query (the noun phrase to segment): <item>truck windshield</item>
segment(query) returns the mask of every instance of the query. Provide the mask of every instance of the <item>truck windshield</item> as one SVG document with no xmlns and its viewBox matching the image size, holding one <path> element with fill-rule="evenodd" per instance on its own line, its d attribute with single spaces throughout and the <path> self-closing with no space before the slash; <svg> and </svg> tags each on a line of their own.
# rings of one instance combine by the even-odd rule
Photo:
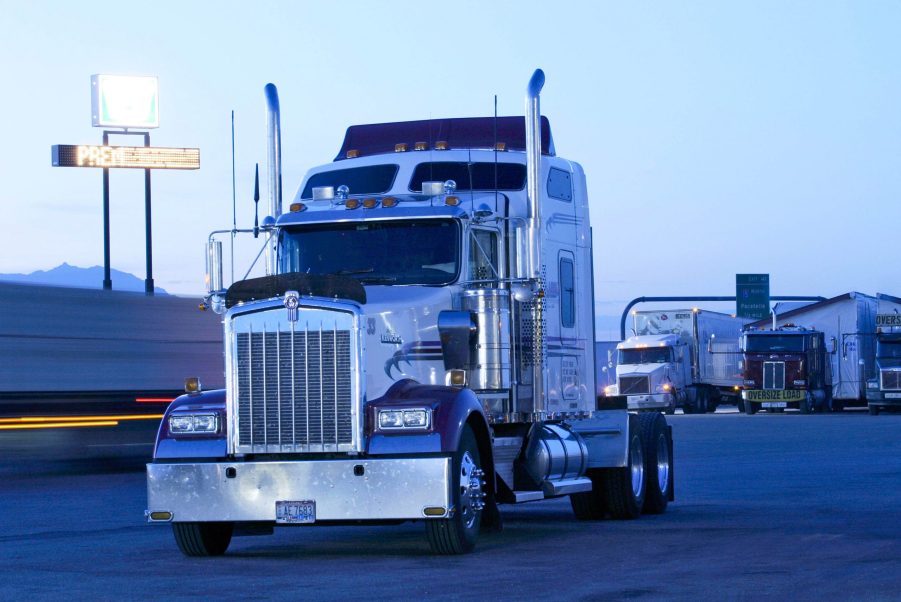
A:
<svg viewBox="0 0 901 602">
<path fill-rule="evenodd" d="M 282 273 L 296 272 L 321 275 L 329 274 L 350 276 L 365 284 L 406 285 L 445 285 L 457 280 L 460 261 L 460 227 L 454 220 L 442 219 L 380 222 L 319 224 L 286 228 L 280 233 L 279 266 Z"/>
<path fill-rule="evenodd" d="M 879 341 L 877 344 L 877 357 L 880 359 L 901 359 L 901 340 L 896 341 Z"/>
<path fill-rule="evenodd" d="M 804 336 L 778 335 L 749 335 L 746 338 L 745 352 L 778 352 L 782 351 L 795 352 L 800 352 L 804 351 Z"/>
<path fill-rule="evenodd" d="M 673 351 L 671 347 L 647 347 L 649 348 L 627 349 L 621 349 L 618 353 L 618 364 L 638 364 L 661 363 L 669 363 L 673 362 Z"/>
</svg>

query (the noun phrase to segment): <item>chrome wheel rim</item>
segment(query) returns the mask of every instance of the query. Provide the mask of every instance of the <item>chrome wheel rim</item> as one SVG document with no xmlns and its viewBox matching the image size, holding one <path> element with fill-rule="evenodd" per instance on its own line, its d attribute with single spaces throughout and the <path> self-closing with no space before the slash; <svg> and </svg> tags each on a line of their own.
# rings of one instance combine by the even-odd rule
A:
<svg viewBox="0 0 901 602">
<path fill-rule="evenodd" d="M 483 473 L 478 467 L 469 451 L 465 451 L 461 460 L 459 485 L 460 489 L 460 511 L 462 522 L 465 528 L 472 528 L 483 506 L 482 477 Z"/>
<path fill-rule="evenodd" d="M 630 467 L 632 487 L 633 497 L 637 499 L 641 496 L 644 483 L 644 466 L 642 454 L 640 438 L 636 436 L 632 438 L 632 443 L 630 446 Z"/>
<path fill-rule="evenodd" d="M 661 433 L 657 442 L 657 476 L 658 486 L 661 493 L 665 493 L 668 491 L 669 475 L 670 468 L 668 442 L 666 436 Z"/>
</svg>

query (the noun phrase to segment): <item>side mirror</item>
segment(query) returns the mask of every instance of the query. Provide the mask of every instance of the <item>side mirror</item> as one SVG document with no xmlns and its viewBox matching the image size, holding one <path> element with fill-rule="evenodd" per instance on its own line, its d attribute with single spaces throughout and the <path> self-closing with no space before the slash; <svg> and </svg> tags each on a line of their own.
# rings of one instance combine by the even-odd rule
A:
<svg viewBox="0 0 901 602">
<path fill-rule="evenodd" d="M 830 340 L 830 349 L 829 353 L 834 354 L 837 352 L 837 341 L 836 337 L 832 336 Z"/>
</svg>

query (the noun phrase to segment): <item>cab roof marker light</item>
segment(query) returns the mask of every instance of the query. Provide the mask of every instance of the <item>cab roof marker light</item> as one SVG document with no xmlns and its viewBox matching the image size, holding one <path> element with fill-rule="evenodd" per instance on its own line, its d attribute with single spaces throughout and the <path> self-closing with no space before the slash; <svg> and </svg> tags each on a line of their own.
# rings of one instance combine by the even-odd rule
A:
<svg viewBox="0 0 901 602">
<path fill-rule="evenodd" d="M 408 145 L 405 143 L 397 143 L 399 144 L 395 144 L 395 146 L 394 151 L 397 153 L 402 152 L 406 152 L 408 149 Z"/>
<path fill-rule="evenodd" d="M 347 151 L 346 156 L 347 159 L 351 159 L 359 157 L 359 150 L 357 149 L 351 149 Z"/>
<path fill-rule="evenodd" d="M 306 209 L 306 205 L 302 203 L 292 203 L 289 207 L 290 212 L 301 212 L 305 210 Z"/>
<path fill-rule="evenodd" d="M 450 195 L 445 198 L 445 204 L 449 206 L 457 206 L 461 203 L 459 197 L 452 195 Z"/>
<path fill-rule="evenodd" d="M 497 142 L 495 146 L 495 150 L 502 152 L 506 151 L 506 143 L 504 142 Z"/>
<path fill-rule="evenodd" d="M 360 206 L 360 202 L 359 199 L 347 199 L 344 204 L 346 209 L 350 210 L 358 208 Z"/>
<path fill-rule="evenodd" d="M 434 146 L 434 150 L 448 150 L 449 146 L 447 141 L 437 141 Z"/>
<path fill-rule="evenodd" d="M 423 151 L 428 149 L 428 146 L 426 142 L 416 142 L 414 145 L 414 151 Z"/>
<path fill-rule="evenodd" d="M 390 208 L 394 207 L 398 205 L 398 199 L 394 197 L 385 197 L 382 201 L 382 208 Z"/>
<path fill-rule="evenodd" d="M 364 209 L 371 209 L 377 207 L 379 203 L 377 199 L 373 198 L 367 198 L 362 201 L 362 205 Z"/>
</svg>

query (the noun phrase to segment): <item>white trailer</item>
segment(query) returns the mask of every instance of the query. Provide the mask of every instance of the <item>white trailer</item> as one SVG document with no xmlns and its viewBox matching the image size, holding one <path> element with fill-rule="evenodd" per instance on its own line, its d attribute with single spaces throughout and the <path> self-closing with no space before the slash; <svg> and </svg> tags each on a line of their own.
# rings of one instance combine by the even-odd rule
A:
<svg viewBox="0 0 901 602">
<path fill-rule="evenodd" d="M 687 413 L 714 411 L 720 402 L 736 403 L 742 381 L 740 362 L 739 340 L 742 328 L 749 320 L 725 314 L 696 309 L 634 311 L 633 316 L 633 336 L 617 346 L 617 394 L 627 396 L 629 409 L 638 410 L 664 410 L 670 414 L 679 406 Z"/>
</svg>

